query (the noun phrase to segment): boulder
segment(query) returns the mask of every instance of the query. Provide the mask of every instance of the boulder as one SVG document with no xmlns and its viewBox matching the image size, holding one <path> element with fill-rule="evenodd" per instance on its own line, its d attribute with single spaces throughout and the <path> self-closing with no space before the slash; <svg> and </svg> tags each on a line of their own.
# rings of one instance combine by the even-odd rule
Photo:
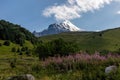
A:
<svg viewBox="0 0 120 80">
<path fill-rule="evenodd" d="M 109 66 L 105 68 L 105 73 L 108 74 L 112 72 L 116 72 L 117 70 L 117 66 L 111 65 L 113 66 Z"/>
<path fill-rule="evenodd" d="M 8 78 L 7 80 L 35 80 L 34 76 L 30 74 L 23 74 L 25 75 L 13 76 Z"/>
</svg>

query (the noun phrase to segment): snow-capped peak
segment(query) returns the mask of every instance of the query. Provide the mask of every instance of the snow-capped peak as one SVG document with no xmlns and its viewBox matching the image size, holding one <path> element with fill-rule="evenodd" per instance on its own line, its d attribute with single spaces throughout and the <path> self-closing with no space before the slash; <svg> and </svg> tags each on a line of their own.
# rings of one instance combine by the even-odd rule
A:
<svg viewBox="0 0 120 80">
<path fill-rule="evenodd" d="M 79 31 L 81 30 L 70 22 L 71 21 L 66 20 L 61 23 L 59 24 L 66 29 L 68 29 L 70 31 Z"/>
<path fill-rule="evenodd" d="M 40 36 L 38 37 L 48 35 L 61 33 L 64 32 L 72 32 L 81 31 L 83 30 L 79 28 L 72 24 L 70 21 L 66 20 L 60 23 L 56 23 L 49 25 L 49 27 L 41 32 L 35 33 L 37 32 L 34 32 L 35 36 Z"/>
</svg>

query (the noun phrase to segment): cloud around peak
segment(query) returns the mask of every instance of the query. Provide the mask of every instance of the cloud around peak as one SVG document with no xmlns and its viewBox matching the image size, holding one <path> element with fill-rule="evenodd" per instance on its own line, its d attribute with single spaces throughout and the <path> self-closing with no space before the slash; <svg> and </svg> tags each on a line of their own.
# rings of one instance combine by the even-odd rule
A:
<svg viewBox="0 0 120 80">
<path fill-rule="evenodd" d="M 120 1 L 120 0 L 67 0 L 64 4 L 51 6 L 47 8 L 43 11 L 43 15 L 46 17 L 50 17 L 53 16 L 56 20 L 60 21 L 58 20 L 70 20 L 78 18 L 80 18 L 82 14 L 87 12 L 90 11 L 98 10 L 103 7 L 107 4 L 109 4 L 113 1 Z"/>
</svg>

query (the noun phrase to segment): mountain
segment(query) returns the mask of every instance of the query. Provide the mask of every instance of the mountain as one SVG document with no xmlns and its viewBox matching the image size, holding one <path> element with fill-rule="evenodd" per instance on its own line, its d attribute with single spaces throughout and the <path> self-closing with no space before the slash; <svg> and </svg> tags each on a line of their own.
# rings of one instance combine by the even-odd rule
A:
<svg viewBox="0 0 120 80">
<path fill-rule="evenodd" d="M 74 42 L 78 44 L 80 50 L 84 50 L 93 52 L 96 51 L 119 51 L 120 53 L 120 34 L 119 36 L 120 32 L 120 28 L 113 28 L 115 29 L 110 29 L 98 32 L 83 32 L 85 31 L 79 32 L 66 32 L 58 34 L 51 35 L 40 37 L 40 41 L 41 40 L 45 42 L 52 41 L 52 40 L 61 38 L 65 40 L 66 41 Z"/>
<path fill-rule="evenodd" d="M 82 31 L 82 29 L 80 29 L 71 23 L 70 21 L 66 20 L 60 23 L 56 23 L 49 25 L 48 29 L 46 29 L 41 32 L 35 32 L 34 30 L 33 34 L 38 37 L 47 35 L 56 34 L 63 32 L 71 32 Z"/>
</svg>

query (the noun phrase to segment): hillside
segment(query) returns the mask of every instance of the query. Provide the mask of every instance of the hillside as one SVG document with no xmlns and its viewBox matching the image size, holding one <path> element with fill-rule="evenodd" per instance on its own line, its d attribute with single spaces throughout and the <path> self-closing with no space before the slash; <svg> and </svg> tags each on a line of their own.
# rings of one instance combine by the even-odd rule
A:
<svg viewBox="0 0 120 80">
<path fill-rule="evenodd" d="M 17 44 L 10 42 L 10 45 L 9 46 L 3 45 L 5 41 L 4 40 L 0 40 L 0 45 L 1 43 L 0 50 L 0 58 L 4 57 L 3 56 L 7 58 L 9 58 L 9 57 L 14 55 L 14 52 L 12 52 L 12 48 L 15 48 L 16 50 L 17 51 L 18 47 L 21 51 L 22 46 L 21 46 L 18 44 Z M 31 42 L 27 41 L 25 41 L 24 47 L 28 47 L 28 49 L 33 49 L 33 44 Z M 17 52 L 15 53 L 19 54 L 19 52 Z"/>
<path fill-rule="evenodd" d="M 12 52 L 12 49 L 15 48 L 16 53 L 18 54 L 22 53 L 20 52 L 25 53 L 31 50 L 32 50 L 37 41 L 37 38 L 29 31 L 19 25 L 15 24 L 9 22 L 4 20 L 0 20 L 0 57 L 1 59 L 4 55 L 4 58 L 9 58 L 9 57 L 14 55 L 15 52 Z M 24 51 L 22 52 L 21 49 L 25 47 L 27 47 L 28 50 L 26 52 Z M 6 41 L 9 42 L 10 45 L 8 46 L 4 45 L 4 44 Z M 16 50 L 20 49 L 19 50 L 19 51 Z"/>
<path fill-rule="evenodd" d="M 119 37 L 120 32 L 120 28 L 114 28 L 116 29 L 111 29 L 99 32 L 69 32 L 58 34 L 52 35 L 41 37 L 40 36 L 40 40 L 43 40 L 44 42 L 49 41 L 60 38 L 63 38 L 64 40 L 77 43 L 79 46 L 80 50 L 85 50 L 94 52 L 92 51 L 108 51 L 106 50 L 113 51 L 119 51 L 120 45 L 120 35 Z"/>
<path fill-rule="evenodd" d="M 37 38 L 30 32 L 24 28 L 19 25 L 15 24 L 9 22 L 4 20 L 0 20 L 0 40 L 8 40 L 14 43 L 22 45 L 25 43 L 25 40 L 29 41 L 33 44 L 36 42 Z"/>
</svg>

